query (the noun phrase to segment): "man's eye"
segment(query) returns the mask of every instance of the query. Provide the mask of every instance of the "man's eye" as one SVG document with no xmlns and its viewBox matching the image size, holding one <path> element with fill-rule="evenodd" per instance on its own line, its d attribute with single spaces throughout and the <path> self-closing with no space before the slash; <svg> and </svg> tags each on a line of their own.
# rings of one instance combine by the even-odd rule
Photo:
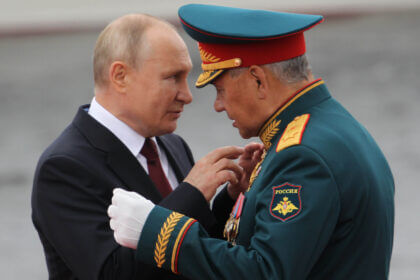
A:
<svg viewBox="0 0 420 280">
<path fill-rule="evenodd" d="M 164 76 L 165 81 L 166 80 L 170 80 L 175 79 L 177 78 L 177 74 L 168 74 Z"/>
</svg>

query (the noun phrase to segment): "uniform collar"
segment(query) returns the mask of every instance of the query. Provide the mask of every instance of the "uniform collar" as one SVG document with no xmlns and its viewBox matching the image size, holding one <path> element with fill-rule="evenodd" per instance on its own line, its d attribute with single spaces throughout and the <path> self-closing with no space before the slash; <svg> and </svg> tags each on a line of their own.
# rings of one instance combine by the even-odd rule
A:
<svg viewBox="0 0 420 280">
<path fill-rule="evenodd" d="M 331 97 L 322 79 L 317 79 L 295 93 L 284 103 L 280 107 L 265 123 L 261 129 L 260 128 L 259 136 L 264 145 L 266 150 L 268 150 L 279 134 L 286 128 L 287 124 L 293 120 L 297 116 L 304 113 L 304 111 L 310 107 L 315 105 L 324 100 Z"/>
</svg>

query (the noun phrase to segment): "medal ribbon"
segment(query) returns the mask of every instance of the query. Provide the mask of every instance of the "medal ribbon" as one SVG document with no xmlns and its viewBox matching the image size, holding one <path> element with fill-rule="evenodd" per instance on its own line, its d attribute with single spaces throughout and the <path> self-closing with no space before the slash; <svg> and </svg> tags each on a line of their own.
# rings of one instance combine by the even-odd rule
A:
<svg viewBox="0 0 420 280">
<path fill-rule="evenodd" d="M 243 193 L 240 193 L 240 194 L 234 206 L 232 213 L 233 218 L 238 219 L 240 218 L 242 212 L 243 204 L 245 196 L 244 197 Z"/>
</svg>

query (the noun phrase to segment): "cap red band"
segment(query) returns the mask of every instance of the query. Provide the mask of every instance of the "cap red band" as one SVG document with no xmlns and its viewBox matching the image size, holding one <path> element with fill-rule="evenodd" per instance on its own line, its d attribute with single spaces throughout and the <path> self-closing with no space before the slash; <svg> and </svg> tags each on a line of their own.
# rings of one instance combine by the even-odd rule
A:
<svg viewBox="0 0 420 280">
<path fill-rule="evenodd" d="M 240 58 L 242 61 L 241 67 L 247 67 L 253 65 L 262 65 L 290 59 L 304 54 L 306 50 L 305 42 L 303 32 L 276 39 L 261 41 L 256 41 L 234 44 L 226 44 L 198 43 L 200 48 L 218 58 L 222 61 L 234 58 Z M 210 64 L 212 63 L 203 61 L 204 64 Z"/>
</svg>

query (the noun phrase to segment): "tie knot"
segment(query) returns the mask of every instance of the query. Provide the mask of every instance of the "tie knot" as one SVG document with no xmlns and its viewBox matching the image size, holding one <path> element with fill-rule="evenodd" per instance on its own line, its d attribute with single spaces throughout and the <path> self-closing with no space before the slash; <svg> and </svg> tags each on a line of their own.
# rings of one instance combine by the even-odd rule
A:
<svg viewBox="0 0 420 280">
<path fill-rule="evenodd" d="M 151 138 L 146 138 L 142 149 L 140 153 L 149 161 L 153 161 L 158 159 L 159 158 L 157 149 L 156 145 L 153 140 L 149 139 Z"/>
</svg>

